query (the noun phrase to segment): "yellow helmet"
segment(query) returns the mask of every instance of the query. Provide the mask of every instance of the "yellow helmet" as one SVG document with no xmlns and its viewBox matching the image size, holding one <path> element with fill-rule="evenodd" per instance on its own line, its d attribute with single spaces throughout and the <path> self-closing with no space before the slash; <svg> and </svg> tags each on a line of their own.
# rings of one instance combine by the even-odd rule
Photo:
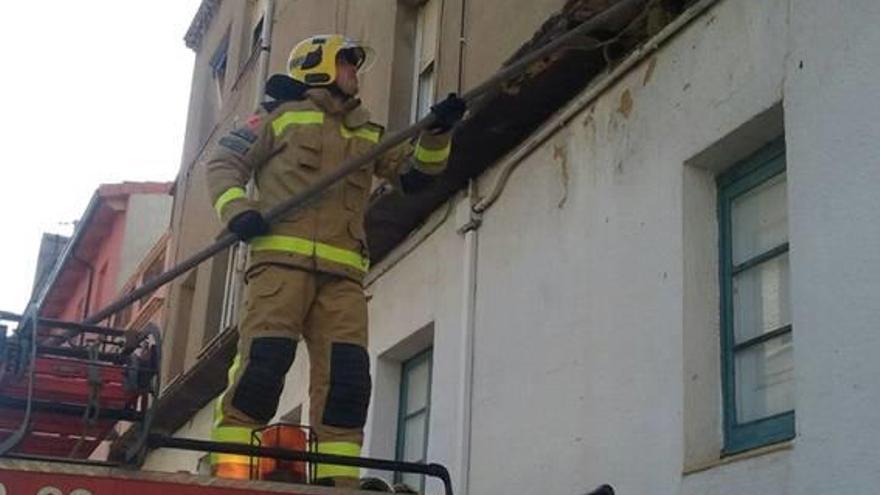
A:
<svg viewBox="0 0 880 495">
<path fill-rule="evenodd" d="M 288 61 L 288 75 L 295 80 L 310 86 L 325 86 L 333 84 L 336 79 L 336 60 L 340 54 L 345 57 L 358 68 L 358 72 L 365 72 L 372 64 L 374 58 L 372 49 L 347 37 L 337 34 L 313 36 L 300 42 L 291 50 Z"/>
</svg>

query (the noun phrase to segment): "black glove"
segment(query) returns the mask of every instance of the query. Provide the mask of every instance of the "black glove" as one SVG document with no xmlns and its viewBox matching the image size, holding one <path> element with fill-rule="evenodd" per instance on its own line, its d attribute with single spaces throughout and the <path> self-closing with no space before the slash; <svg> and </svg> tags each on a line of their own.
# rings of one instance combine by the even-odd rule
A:
<svg viewBox="0 0 880 495">
<path fill-rule="evenodd" d="M 467 103 L 455 93 L 450 93 L 445 99 L 431 107 L 431 112 L 435 118 L 435 123 L 430 126 L 429 130 L 434 133 L 440 133 L 447 132 L 457 123 L 461 120 L 467 109 Z"/>
<path fill-rule="evenodd" d="M 255 210 L 247 210 L 240 213 L 230 220 L 227 227 L 229 231 L 235 234 L 243 241 L 248 241 L 254 237 L 269 233 L 269 225 L 259 211 Z"/>
</svg>

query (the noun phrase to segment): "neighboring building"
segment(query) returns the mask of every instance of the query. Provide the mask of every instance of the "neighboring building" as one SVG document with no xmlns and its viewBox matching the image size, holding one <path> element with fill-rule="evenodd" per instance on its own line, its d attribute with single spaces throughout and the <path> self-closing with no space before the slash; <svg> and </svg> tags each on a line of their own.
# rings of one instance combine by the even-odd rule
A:
<svg viewBox="0 0 880 495">
<path fill-rule="evenodd" d="M 39 316 L 73 322 L 81 322 L 144 281 L 162 272 L 165 266 L 168 225 L 172 206 L 171 183 L 137 182 L 124 182 L 115 184 L 102 184 L 97 188 L 70 238 L 44 234 L 29 308 L 39 308 Z M 100 323 L 124 329 L 140 329 L 150 322 L 161 326 L 163 319 L 162 307 L 165 290 L 160 289 Z M 88 332 L 77 333 L 78 341 L 70 342 L 70 330 L 48 329 L 52 336 L 44 335 L 40 343 L 55 346 L 66 346 L 71 343 L 88 343 L 100 341 L 98 335 Z M 111 444 L 108 440 L 99 445 L 90 455 L 93 460 L 105 460 Z M 125 431 L 129 424 L 121 422 L 115 426 L 114 435 Z M 98 349 L 103 350 L 103 341 Z"/>
<path fill-rule="evenodd" d="M 105 306 L 119 295 L 124 283 L 137 272 L 139 265 L 167 229 L 172 201 L 170 194 L 171 183 L 151 183 L 126 182 L 117 184 L 104 184 L 97 189 L 66 247 L 49 275 L 41 292 L 42 297 L 41 316 L 70 321 L 81 321 Z"/>
<path fill-rule="evenodd" d="M 43 233 L 41 240 L 31 293 L 31 298 L 38 294 L 44 286 L 52 269 L 62 254 L 70 238 L 59 234 Z"/>
<path fill-rule="evenodd" d="M 458 130 L 449 172 L 427 193 L 411 198 L 378 194 L 367 218 L 374 263 L 368 282 L 374 386 L 365 455 L 440 462 L 450 467 L 458 494 L 580 494 L 605 481 L 630 494 L 874 494 L 880 481 L 875 449 L 880 442 L 878 377 L 880 262 L 879 250 L 880 106 L 875 104 L 880 2 L 857 0 L 842 4 L 817 0 L 703 0 L 655 2 L 645 16 L 629 15 L 621 25 L 607 27 L 602 36 L 625 33 L 602 50 L 575 49 L 551 58 L 476 108 Z M 290 45 L 309 34 L 340 31 L 368 40 L 383 57 L 364 82 L 364 99 L 380 121 L 398 129 L 423 112 L 432 95 L 474 87 L 514 53 L 522 54 L 616 1 L 303 0 L 276 2 L 270 71 L 281 72 Z M 201 160 L 218 134 L 252 110 L 256 29 L 266 2 L 204 1 L 186 38 L 197 54 L 183 165 L 176 186 L 171 253 L 179 261 L 210 241 L 219 229 L 204 189 Z M 181 436 L 208 438 L 212 399 L 221 389 L 235 339 L 228 257 L 219 257 L 171 288 L 165 376 L 174 378 L 155 422 Z M 307 418 L 307 357 L 301 351 L 291 372 L 277 417 Z M 197 470 L 199 454 L 159 450 L 146 460 L 149 469 Z"/>
</svg>

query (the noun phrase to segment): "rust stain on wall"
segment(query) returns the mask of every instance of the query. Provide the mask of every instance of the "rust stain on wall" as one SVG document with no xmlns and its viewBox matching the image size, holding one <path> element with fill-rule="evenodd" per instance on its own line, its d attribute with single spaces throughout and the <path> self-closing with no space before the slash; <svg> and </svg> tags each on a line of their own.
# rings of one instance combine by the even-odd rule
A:
<svg viewBox="0 0 880 495">
<path fill-rule="evenodd" d="M 554 144 L 553 149 L 553 156 L 554 160 L 559 162 L 560 167 L 563 191 L 562 196 L 556 206 L 561 209 L 567 200 L 568 194 L 569 173 L 568 168 L 566 147 L 562 144 Z"/>
<path fill-rule="evenodd" d="M 643 80 L 643 86 L 646 86 L 651 79 L 656 68 L 657 64 L 657 58 L 655 57 L 650 59 Z"/>
<path fill-rule="evenodd" d="M 629 117 L 632 111 L 633 105 L 633 99 L 630 90 L 626 89 L 621 95 L 620 100 L 620 104 L 618 110 L 625 118 Z"/>
</svg>

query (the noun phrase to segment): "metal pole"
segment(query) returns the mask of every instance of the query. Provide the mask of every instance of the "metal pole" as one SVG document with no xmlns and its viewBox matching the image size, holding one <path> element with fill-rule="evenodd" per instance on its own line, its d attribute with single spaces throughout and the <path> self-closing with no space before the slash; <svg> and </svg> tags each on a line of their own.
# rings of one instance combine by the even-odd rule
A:
<svg viewBox="0 0 880 495">
<path fill-rule="evenodd" d="M 453 495 L 451 480 L 448 470 L 444 466 L 437 464 L 421 464 L 370 458 L 335 455 L 268 447 L 260 447 L 247 444 L 240 444 L 224 442 L 216 442 L 182 438 L 177 438 L 154 434 L 149 436 L 147 444 L 152 448 L 166 448 L 205 452 L 232 454 L 253 457 L 263 457 L 281 460 L 306 462 L 321 464 L 331 464 L 381 470 L 421 474 L 437 478 L 443 482 L 446 495 Z"/>
<path fill-rule="evenodd" d="M 561 36 L 528 54 L 500 71 L 476 87 L 466 92 L 462 97 L 468 104 L 495 89 L 508 80 L 519 75 L 535 62 L 568 45 L 575 41 L 581 36 L 601 26 L 622 21 L 617 17 L 642 7 L 648 0 L 622 0 Z M 264 213 L 267 222 L 273 222 L 291 210 L 300 207 L 315 199 L 325 190 L 341 179 L 371 162 L 403 142 L 414 137 L 434 123 L 434 116 L 430 114 L 408 128 L 401 130 L 386 137 L 368 153 L 343 163 L 340 167 L 317 181 L 312 187 L 292 197 Z M 89 324 L 97 323 L 112 315 L 146 295 L 182 275 L 206 260 L 222 251 L 238 241 L 238 237 L 231 233 L 225 233 L 214 243 L 204 248 L 179 264 L 110 304 L 85 320 Z"/>
</svg>

